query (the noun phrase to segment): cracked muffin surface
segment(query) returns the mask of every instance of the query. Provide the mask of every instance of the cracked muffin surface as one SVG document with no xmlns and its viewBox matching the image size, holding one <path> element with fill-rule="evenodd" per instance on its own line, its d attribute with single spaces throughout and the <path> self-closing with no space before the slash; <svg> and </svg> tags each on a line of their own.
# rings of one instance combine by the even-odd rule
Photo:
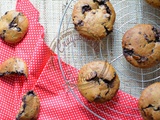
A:
<svg viewBox="0 0 160 120">
<path fill-rule="evenodd" d="M 159 94 L 160 88 L 160 82 L 155 82 L 157 83 L 154 83 L 150 85 L 142 91 L 141 95 L 138 102 L 138 107 L 144 120 L 160 120 L 160 92 Z"/>
<path fill-rule="evenodd" d="M 16 120 L 37 120 L 38 114 L 39 114 L 40 106 L 40 101 L 36 93 L 32 90 L 29 91 L 25 94 L 24 95 L 22 99 L 22 101 L 20 109 L 16 117 Z"/>
<path fill-rule="evenodd" d="M 148 68 L 152 67 L 157 64 L 160 63 L 160 53 L 159 55 L 160 49 L 160 30 L 159 30 L 153 26 L 149 24 L 139 24 L 126 31 L 126 32 L 123 37 L 122 40 L 123 55 L 125 56 L 126 60 L 134 66 L 136 67 L 143 68 Z"/>
<path fill-rule="evenodd" d="M 118 76 L 115 71 L 113 67 L 108 62 L 102 61 L 94 61 L 89 63 L 88 63 L 83 66 L 80 70 L 78 77 L 78 81 L 77 84 L 79 92 L 90 102 L 103 103 L 112 99 L 116 94 L 119 88 L 120 82 Z"/>
<path fill-rule="evenodd" d="M 73 13 L 72 11 L 72 16 L 73 22 L 75 26 L 75 28 L 79 33 L 79 34 L 88 39 L 95 40 L 100 40 L 106 37 L 113 29 L 113 27 L 115 20 L 116 15 L 113 7 L 109 0 L 79 0 L 74 6 Z"/>
<path fill-rule="evenodd" d="M 11 43 L 12 44 L 20 42 L 24 37 L 28 30 L 29 22 L 27 18 L 23 13 L 13 10 L 7 12 L 1 17 L 0 22 L 0 38 L 8 43 Z"/>
</svg>

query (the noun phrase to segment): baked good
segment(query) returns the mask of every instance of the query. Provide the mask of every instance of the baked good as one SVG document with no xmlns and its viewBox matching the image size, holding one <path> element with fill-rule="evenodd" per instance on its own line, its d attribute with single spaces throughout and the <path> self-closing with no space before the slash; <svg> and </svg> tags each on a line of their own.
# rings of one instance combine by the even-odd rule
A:
<svg viewBox="0 0 160 120">
<path fill-rule="evenodd" d="M 90 102 L 103 103 L 112 99 L 116 94 L 119 88 L 120 82 L 118 76 L 115 71 L 111 64 L 105 61 L 93 61 L 91 62 L 86 64 L 81 68 L 79 72 L 77 85 L 78 87 L 79 92 Z"/>
<path fill-rule="evenodd" d="M 19 111 L 16 117 L 16 120 L 37 120 L 38 115 L 40 110 L 40 101 L 38 97 L 34 91 L 32 90 L 29 91 L 23 96 L 21 106 Z"/>
<path fill-rule="evenodd" d="M 132 28 L 127 31 L 126 32 L 123 37 L 122 39 L 122 43 L 123 53 L 127 61 L 133 65 L 133 66 L 141 68 L 149 68 L 159 63 L 160 61 L 160 30 L 159 30 L 155 27 L 153 25 L 147 24 L 139 24 L 137 25 L 136 25 Z"/>
<path fill-rule="evenodd" d="M 156 7 L 160 8 L 160 0 L 147 0 L 145 1 L 154 7 Z"/>
<path fill-rule="evenodd" d="M 75 26 L 75 28 L 79 33 L 79 34 L 88 39 L 95 40 L 100 40 L 106 37 L 113 29 L 113 23 L 114 25 L 116 15 L 113 7 L 109 0 L 79 0 L 74 6 L 73 13 L 72 11 L 72 16 L 73 22 Z"/>
<path fill-rule="evenodd" d="M 5 76 L 14 75 L 16 74 L 21 75 L 25 75 L 23 76 L 28 77 L 28 68 L 26 62 L 20 58 L 14 57 L 12 57 L 7 59 L 2 63 L 0 65 L 0 77 Z"/>
<path fill-rule="evenodd" d="M 28 30 L 29 22 L 26 16 L 21 12 L 15 11 L 16 10 L 12 10 L 7 12 L 1 17 L 0 22 L 0 38 L 8 43 L 17 43 L 21 41 L 24 37 Z"/>
<path fill-rule="evenodd" d="M 160 88 L 160 82 L 155 82 L 157 83 L 154 83 L 150 85 L 142 91 L 141 95 L 138 101 L 138 107 L 144 120 L 160 120 L 160 92 L 159 94 Z"/>
</svg>

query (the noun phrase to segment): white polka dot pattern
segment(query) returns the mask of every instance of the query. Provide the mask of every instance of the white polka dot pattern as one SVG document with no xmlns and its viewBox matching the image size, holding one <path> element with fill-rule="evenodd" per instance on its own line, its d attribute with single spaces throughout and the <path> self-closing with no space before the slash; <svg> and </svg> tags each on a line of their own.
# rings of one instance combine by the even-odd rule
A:
<svg viewBox="0 0 160 120">
<path fill-rule="evenodd" d="M 7 44 L 1 41 L 0 42 L 1 49 L 0 51 L 1 55 L 0 59 L 0 63 L 6 59 L 10 57 L 15 56 L 19 57 L 25 60 L 29 68 L 29 77 L 26 79 L 25 77 L 21 76 L 6 77 L 0 78 L 0 119 L 7 120 L 14 119 L 20 105 L 22 96 L 25 92 L 31 89 L 34 89 L 38 95 L 40 99 L 41 106 L 40 108 L 40 112 L 38 120 L 88 120 L 86 119 L 95 120 L 99 119 L 85 109 L 75 98 L 71 93 L 65 91 L 65 81 L 64 81 L 59 67 L 57 55 L 51 52 L 51 51 L 43 41 L 44 34 L 44 30 L 42 26 L 38 22 L 39 13 L 28 0 L 17 0 L 17 4 L 16 9 L 23 12 L 29 19 L 30 27 L 29 25 L 29 30 L 27 34 L 21 43 L 17 44 L 16 46 Z M 134 119 L 138 120 L 142 120 L 142 119 L 137 108 L 137 99 L 119 90 L 119 91 L 115 98 L 109 102 L 102 105 L 98 104 L 92 104 L 87 102 L 80 94 L 76 88 L 74 92 L 86 106 L 94 112 L 105 118 L 109 120 L 115 119 L 124 120 L 130 120 Z M 72 79 L 76 82 L 78 70 L 71 66 L 61 61 L 63 69 L 67 79 L 68 80 Z"/>
</svg>

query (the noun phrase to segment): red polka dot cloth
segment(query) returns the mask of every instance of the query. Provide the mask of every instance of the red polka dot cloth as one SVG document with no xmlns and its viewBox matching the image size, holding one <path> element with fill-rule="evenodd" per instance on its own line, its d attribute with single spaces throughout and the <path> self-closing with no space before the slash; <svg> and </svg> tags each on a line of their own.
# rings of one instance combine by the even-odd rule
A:
<svg viewBox="0 0 160 120">
<path fill-rule="evenodd" d="M 5 43 L 0 40 L 0 44 L 1 48 L 0 53 L 1 55 L 0 60 L 0 64 L 6 59 L 14 56 L 19 57 L 26 61 L 29 69 L 29 75 L 27 79 L 23 76 L 1 77 L 0 80 L 0 120 L 14 120 L 20 106 L 22 97 L 25 92 L 32 89 L 36 92 L 40 99 L 40 103 L 41 105 L 38 120 L 96 120 L 100 119 L 95 115 L 98 115 L 102 118 L 109 120 L 142 120 L 139 112 L 137 108 L 137 99 L 119 90 L 117 95 L 114 98 L 114 99 L 104 104 L 100 104 L 88 103 L 80 94 L 76 88 L 72 89 L 68 87 L 62 75 L 61 71 L 62 67 L 67 80 L 74 80 L 69 83 L 76 81 L 77 77 L 78 70 L 58 59 L 57 55 L 52 52 L 45 43 L 43 39 L 44 37 L 44 29 L 38 21 L 39 13 L 30 2 L 29 0 L 17 0 L 16 10 L 23 12 L 29 19 L 29 29 L 24 39 L 18 44 L 12 45 Z M 58 63 L 60 61 L 61 65 L 61 69 Z M 74 83 L 73 85 L 69 85 L 74 88 Z"/>
</svg>

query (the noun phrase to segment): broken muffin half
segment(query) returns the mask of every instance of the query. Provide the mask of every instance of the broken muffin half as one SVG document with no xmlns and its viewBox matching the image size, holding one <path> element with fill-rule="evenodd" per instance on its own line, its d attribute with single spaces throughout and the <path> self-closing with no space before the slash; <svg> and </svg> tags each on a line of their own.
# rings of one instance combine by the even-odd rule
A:
<svg viewBox="0 0 160 120">
<path fill-rule="evenodd" d="M 12 57 L 6 60 L 0 64 L 0 77 L 5 76 L 14 75 L 16 74 L 21 75 L 25 75 L 23 76 L 28 77 L 28 68 L 26 62 L 20 58 L 14 57 Z"/>
</svg>

